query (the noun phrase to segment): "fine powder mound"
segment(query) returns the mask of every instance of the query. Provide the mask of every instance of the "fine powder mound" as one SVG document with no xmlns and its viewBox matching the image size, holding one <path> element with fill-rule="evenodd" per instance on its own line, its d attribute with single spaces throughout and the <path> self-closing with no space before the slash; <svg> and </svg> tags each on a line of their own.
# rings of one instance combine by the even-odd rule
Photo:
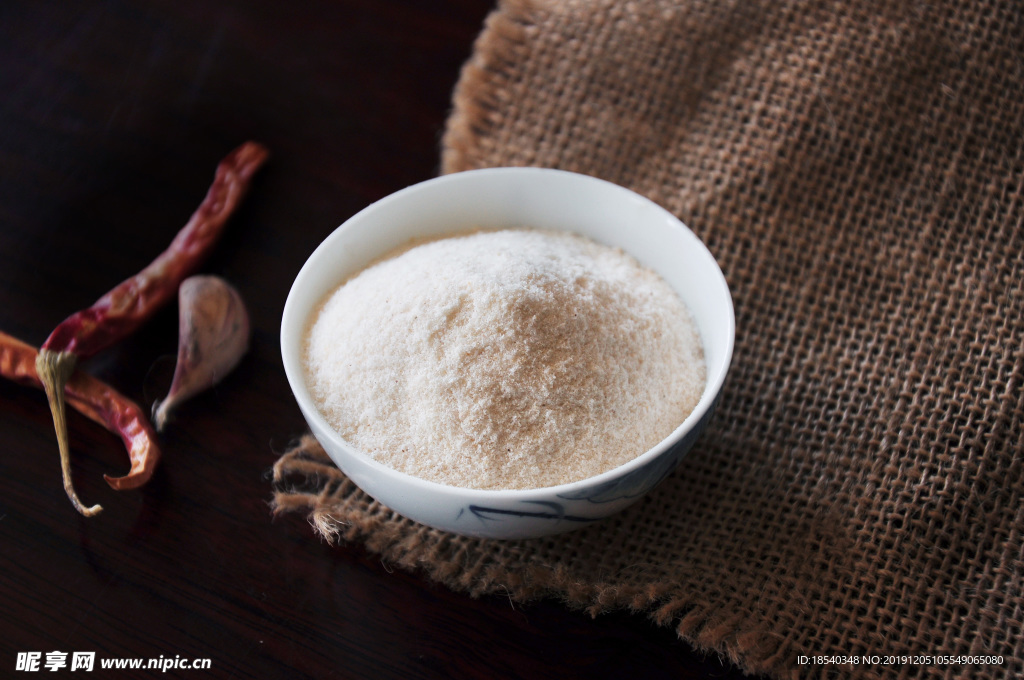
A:
<svg viewBox="0 0 1024 680">
<path fill-rule="evenodd" d="M 683 302 L 661 277 L 621 251 L 569 233 L 516 229 L 478 232 L 424 243 L 370 266 L 327 297 L 308 330 L 305 359 L 311 392 L 327 421 L 353 446 L 396 470 L 444 484 L 481 489 L 527 489 L 577 481 L 617 467 L 653 447 L 670 434 L 696 406 L 705 383 L 702 343 Z"/>
</svg>

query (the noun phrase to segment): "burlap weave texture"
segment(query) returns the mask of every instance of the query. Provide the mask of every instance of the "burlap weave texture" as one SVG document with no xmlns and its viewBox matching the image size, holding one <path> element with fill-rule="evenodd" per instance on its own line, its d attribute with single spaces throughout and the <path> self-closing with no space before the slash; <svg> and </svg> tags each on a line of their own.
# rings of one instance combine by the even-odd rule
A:
<svg viewBox="0 0 1024 680">
<path fill-rule="evenodd" d="M 509 164 L 554 167 L 595 175 L 634 189 L 673 211 L 704 240 L 721 265 L 733 292 L 737 315 L 737 348 L 719 411 L 697 446 L 664 484 L 622 515 L 580 532 L 535 541 L 497 542 L 458 538 L 405 521 L 365 496 L 335 469 L 310 437 L 282 457 L 276 469 L 275 500 L 280 509 L 310 511 L 325 534 L 363 542 L 389 559 L 471 594 L 508 589 L 516 598 L 550 594 L 597 612 L 623 606 L 647 613 L 696 645 L 722 653 L 747 669 L 784 677 L 1011 677 L 1024 675 L 1024 80 L 1024 6 L 1014 0 L 915 3 L 871 2 L 584 1 L 532 3 L 503 2 L 487 22 L 460 80 L 443 145 L 444 172 Z M 800 655 L 1001 655 L 1000 665 L 923 663 L 828 666 L 798 664 Z"/>
</svg>

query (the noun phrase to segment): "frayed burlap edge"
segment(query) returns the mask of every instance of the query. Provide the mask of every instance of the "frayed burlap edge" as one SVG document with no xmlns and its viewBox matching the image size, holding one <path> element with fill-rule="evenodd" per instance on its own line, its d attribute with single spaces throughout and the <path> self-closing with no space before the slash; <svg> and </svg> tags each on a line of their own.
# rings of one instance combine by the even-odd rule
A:
<svg viewBox="0 0 1024 680">
<path fill-rule="evenodd" d="M 679 637 L 701 652 L 722 655 L 748 673 L 773 673 L 779 677 L 797 677 L 781 674 L 788 651 L 779 638 L 759 628 L 740 612 L 717 612 L 695 594 L 678 592 L 673 583 L 652 583 L 643 588 L 625 587 L 609 582 L 583 581 L 562 565 L 551 565 L 538 561 L 529 541 L 500 541 L 462 537 L 427 527 L 400 516 L 363 492 L 337 468 L 313 435 L 306 435 L 280 457 L 272 469 L 273 497 L 271 505 L 274 516 L 292 512 L 305 513 L 316 534 L 332 545 L 359 544 L 388 563 L 475 598 L 498 594 L 521 604 L 547 597 L 595 617 L 615 610 L 645 615 L 658 626 L 672 626 Z"/>
<path fill-rule="evenodd" d="M 509 82 L 512 77 L 510 69 L 514 61 L 497 59 L 494 55 L 513 55 L 528 48 L 526 37 L 536 26 L 536 21 L 542 3 L 537 0 L 503 0 L 496 11 L 488 16 L 484 28 L 474 46 L 472 58 L 464 65 L 453 94 L 453 109 L 442 140 L 442 175 L 475 167 L 474 152 L 480 153 L 493 139 L 492 130 L 499 126 L 506 94 L 510 91 Z"/>
</svg>

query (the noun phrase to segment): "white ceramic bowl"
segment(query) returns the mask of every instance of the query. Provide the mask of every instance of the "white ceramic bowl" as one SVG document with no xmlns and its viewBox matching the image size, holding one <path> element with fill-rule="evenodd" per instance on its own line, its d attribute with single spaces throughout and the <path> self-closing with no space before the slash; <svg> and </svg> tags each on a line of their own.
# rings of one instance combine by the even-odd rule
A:
<svg viewBox="0 0 1024 680">
<path fill-rule="evenodd" d="M 534 168 L 494 168 L 447 175 L 406 188 L 367 207 L 340 226 L 312 254 L 295 279 L 283 311 L 281 345 L 286 375 L 300 408 L 312 432 L 341 470 L 369 495 L 408 518 L 439 529 L 465 535 L 507 539 L 536 537 L 581 528 L 627 507 L 665 478 L 690 449 L 712 415 L 731 360 L 734 340 L 734 314 L 728 286 L 712 255 L 696 236 L 673 215 L 646 198 L 612 183 L 564 171 Z M 622 249 L 662 275 L 687 304 L 702 336 L 707 367 L 706 389 L 694 411 L 661 443 L 620 467 L 582 481 L 540 489 L 499 491 L 458 488 L 420 479 L 389 468 L 350 446 L 327 422 L 317 408 L 307 386 L 302 361 L 303 338 L 311 313 L 326 294 L 378 257 L 416 237 L 440 236 L 477 228 L 527 227 L 567 230 Z"/>
</svg>

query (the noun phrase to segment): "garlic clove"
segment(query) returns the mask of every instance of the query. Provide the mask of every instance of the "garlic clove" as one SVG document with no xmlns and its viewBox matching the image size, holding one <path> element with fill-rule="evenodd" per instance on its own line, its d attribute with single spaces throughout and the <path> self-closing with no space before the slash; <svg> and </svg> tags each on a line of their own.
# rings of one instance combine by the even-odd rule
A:
<svg viewBox="0 0 1024 680">
<path fill-rule="evenodd" d="M 248 312 L 238 291 L 223 279 L 208 274 L 188 277 L 179 287 L 179 341 L 177 363 L 168 396 L 153 405 L 154 424 L 158 432 L 162 431 L 174 409 L 188 399 L 218 383 L 235 367 L 248 350 L 251 330 Z"/>
</svg>

